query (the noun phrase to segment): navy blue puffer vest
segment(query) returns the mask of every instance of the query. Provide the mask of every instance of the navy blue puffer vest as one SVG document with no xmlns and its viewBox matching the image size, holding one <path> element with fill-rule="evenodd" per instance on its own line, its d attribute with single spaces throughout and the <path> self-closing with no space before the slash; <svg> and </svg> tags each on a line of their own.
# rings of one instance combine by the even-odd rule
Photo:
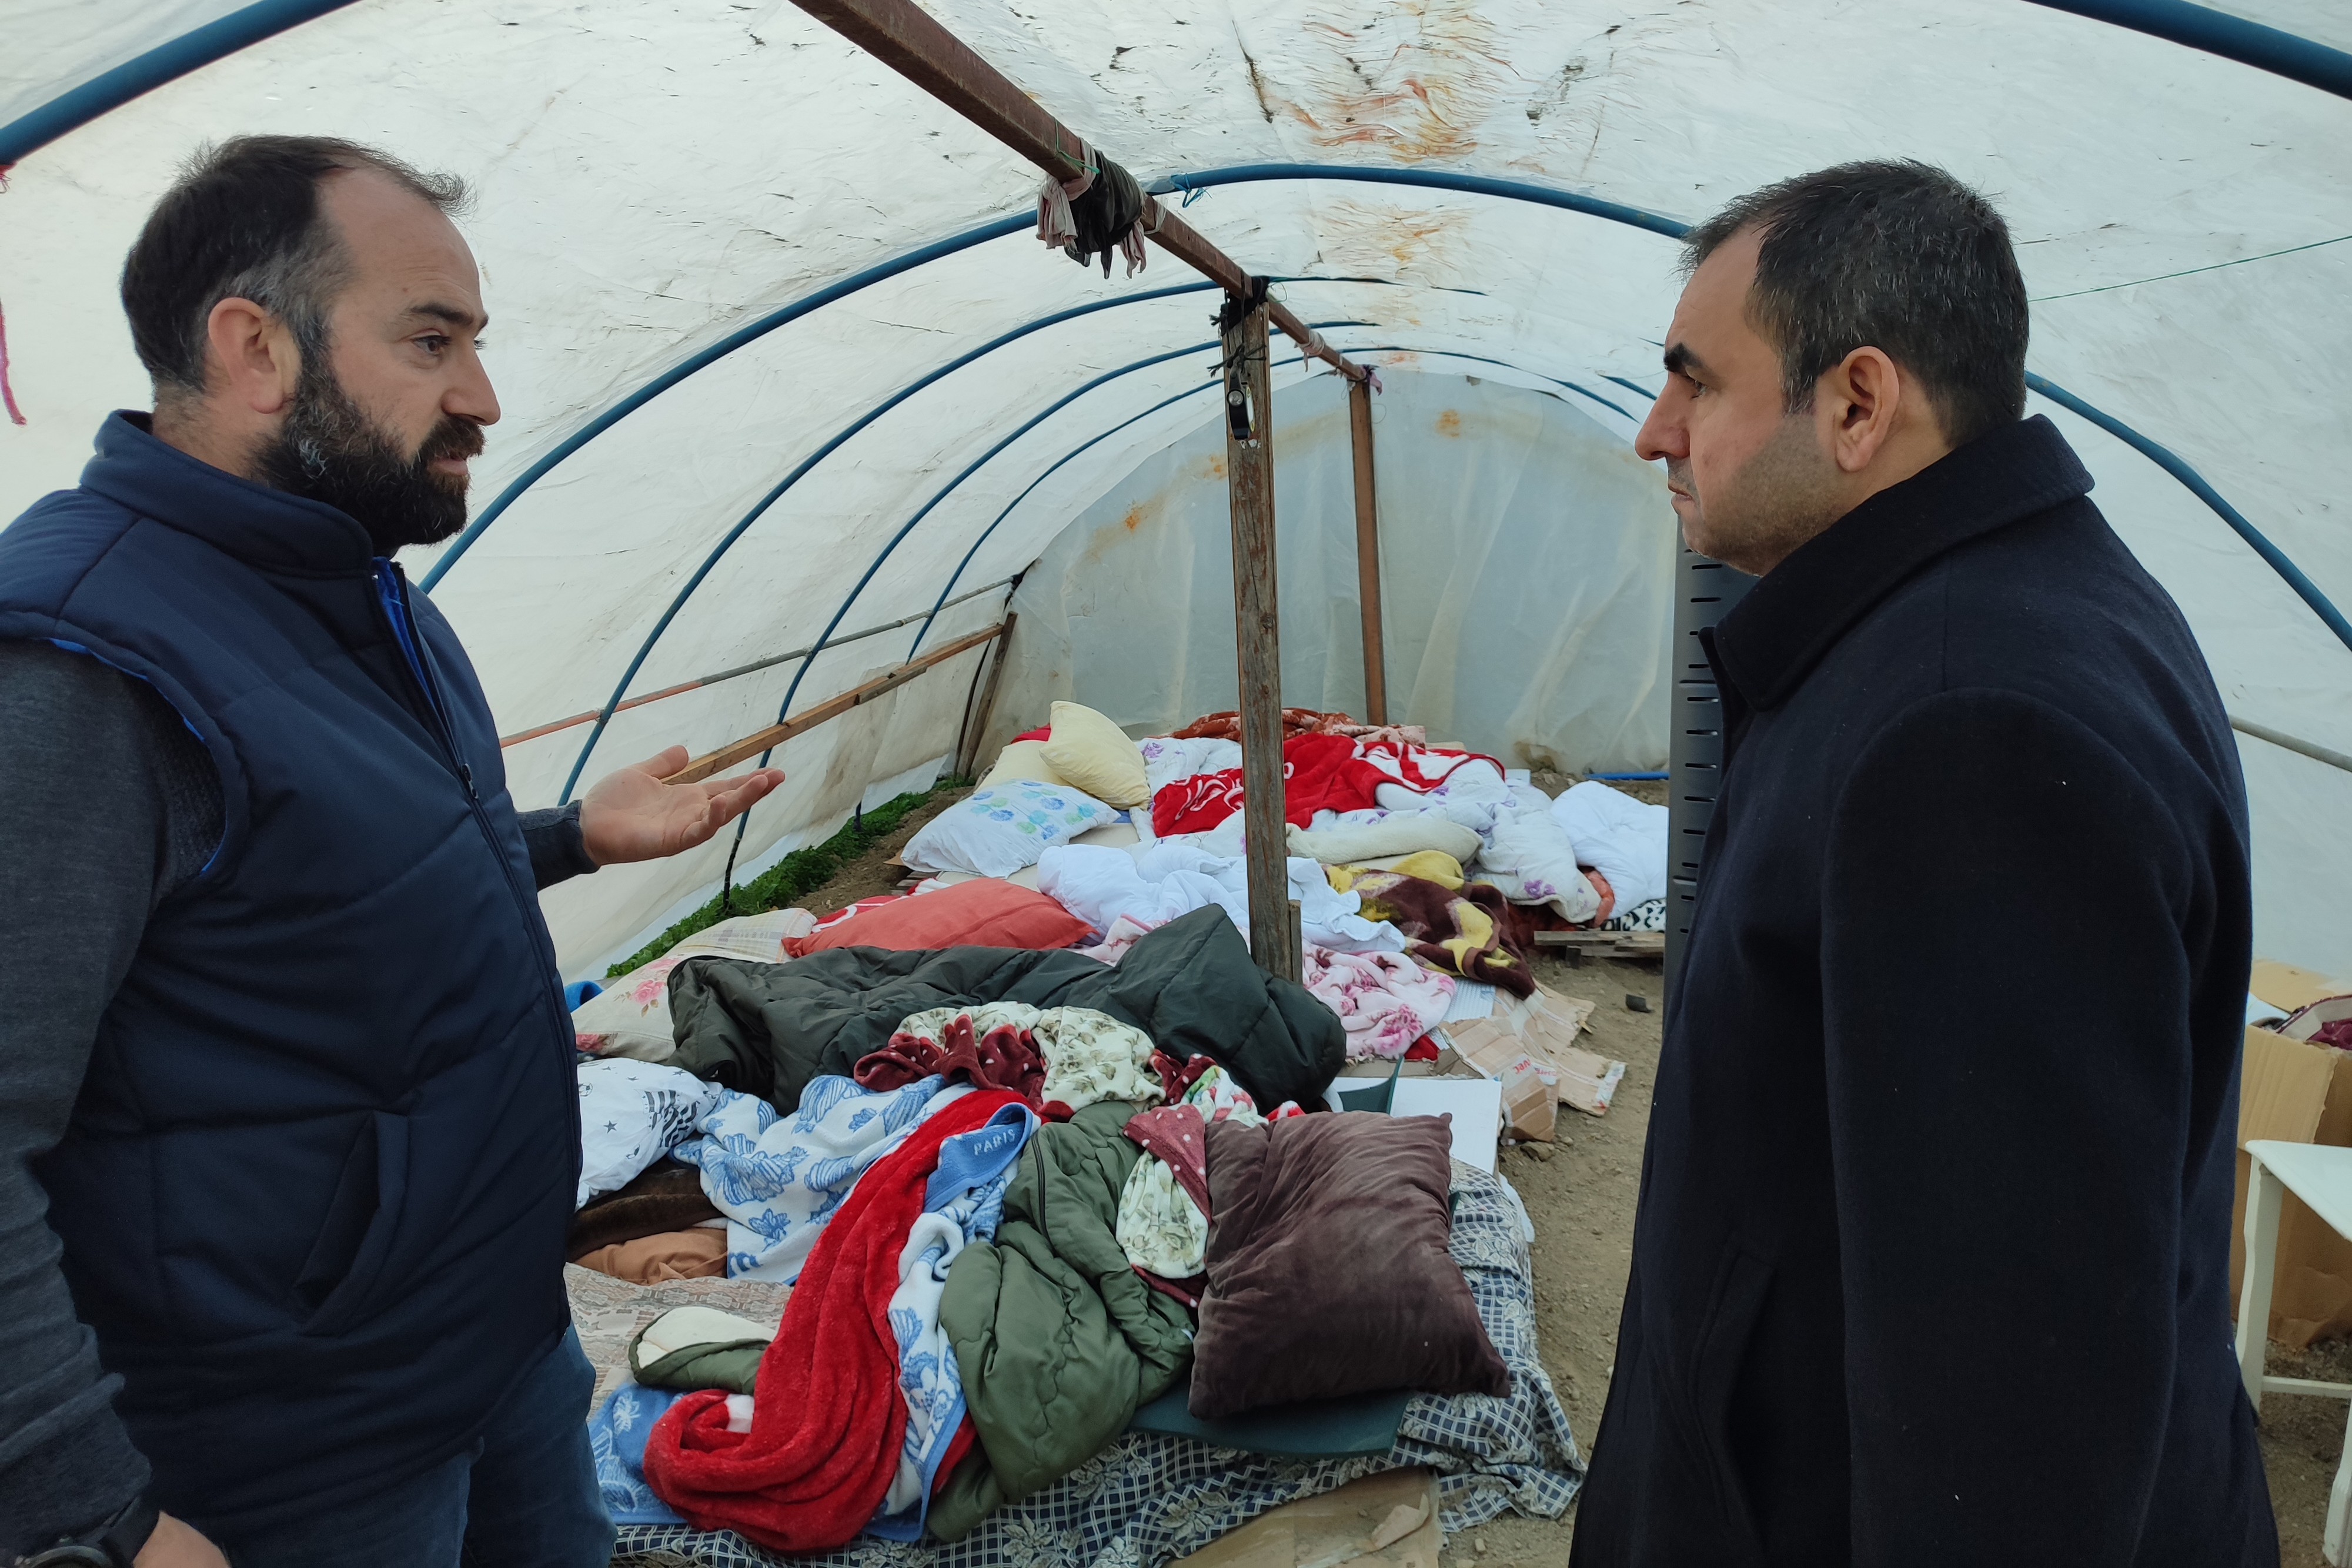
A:
<svg viewBox="0 0 2352 1568">
<path fill-rule="evenodd" d="M 105 1014 L 68 1136 L 39 1166 L 78 1308 L 126 1385 L 117 1406 L 156 1469 L 155 1500 L 167 1511 L 239 1528 L 383 1489 L 468 1446 L 494 1405 L 564 1330 L 563 1239 L 580 1158 L 572 1033 L 487 702 L 454 632 L 342 513 L 222 474 L 154 439 L 140 417 L 114 414 L 78 488 L 47 497 L 0 535 L 0 637 L 53 640 L 152 683 L 205 744 L 221 779 L 226 831 L 210 865 L 156 910 L 125 981 Z"/>
</svg>

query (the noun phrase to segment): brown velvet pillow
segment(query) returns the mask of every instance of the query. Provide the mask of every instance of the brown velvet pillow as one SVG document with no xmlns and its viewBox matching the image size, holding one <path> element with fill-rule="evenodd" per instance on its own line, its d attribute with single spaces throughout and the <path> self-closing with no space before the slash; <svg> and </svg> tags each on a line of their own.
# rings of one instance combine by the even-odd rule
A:
<svg viewBox="0 0 2352 1568">
<path fill-rule="evenodd" d="M 1448 1119 L 1349 1113 L 1310 1114 L 1249 1128 L 1221 1121 L 1206 1127 L 1206 1156 L 1213 1217 L 1189 1404 L 1192 1416 L 1213 1419 L 1263 1406 L 1382 1390 L 1508 1395 L 1510 1375 L 1486 1336 L 1470 1288 L 1450 1253 Z"/>
</svg>

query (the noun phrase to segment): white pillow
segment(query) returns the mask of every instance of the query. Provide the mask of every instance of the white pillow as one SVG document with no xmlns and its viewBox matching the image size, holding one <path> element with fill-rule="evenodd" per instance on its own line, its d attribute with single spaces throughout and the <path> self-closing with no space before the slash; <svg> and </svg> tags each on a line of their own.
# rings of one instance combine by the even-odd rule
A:
<svg viewBox="0 0 2352 1568">
<path fill-rule="evenodd" d="M 1072 787 L 1021 779 L 982 789 L 933 818 L 908 843 L 900 857 L 909 869 L 925 873 L 959 871 L 1003 879 L 1037 861 L 1045 849 L 1066 843 L 1079 834 L 1112 821 L 1117 814 L 1108 805 Z"/>
<path fill-rule="evenodd" d="M 1236 741 L 1204 737 L 1181 739 L 1153 736 L 1137 743 L 1147 770 L 1147 789 L 1150 796 L 1171 784 L 1202 773 L 1225 770 L 1242 766 L 1242 748 Z"/>
<path fill-rule="evenodd" d="M 585 1205 L 591 1198 L 621 1188 L 677 1145 L 694 1134 L 697 1123 L 718 1106 L 721 1087 L 676 1067 L 614 1057 L 581 1063 L 578 1072 L 583 1161 L 575 1207 Z"/>
</svg>

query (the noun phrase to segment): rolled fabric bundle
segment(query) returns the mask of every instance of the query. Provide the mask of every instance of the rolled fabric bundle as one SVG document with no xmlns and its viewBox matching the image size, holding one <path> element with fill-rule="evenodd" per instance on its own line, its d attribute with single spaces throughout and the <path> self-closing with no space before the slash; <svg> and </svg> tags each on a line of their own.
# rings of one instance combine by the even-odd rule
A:
<svg viewBox="0 0 2352 1568">
<path fill-rule="evenodd" d="M 1391 813 L 1377 822 L 1317 831 L 1290 826 L 1287 831 L 1289 853 L 1312 859 L 1326 865 L 1357 863 L 1373 859 L 1429 850 L 1440 851 L 1458 862 L 1467 862 L 1478 853 L 1483 843 L 1477 831 L 1454 821 L 1440 810 Z"/>
</svg>

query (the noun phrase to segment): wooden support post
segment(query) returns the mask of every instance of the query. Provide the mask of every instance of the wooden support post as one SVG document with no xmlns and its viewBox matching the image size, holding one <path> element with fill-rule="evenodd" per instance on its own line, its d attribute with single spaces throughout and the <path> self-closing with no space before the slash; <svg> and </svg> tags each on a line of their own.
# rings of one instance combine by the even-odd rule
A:
<svg viewBox="0 0 2352 1568">
<path fill-rule="evenodd" d="M 978 778 L 977 760 L 993 709 L 999 685 L 1009 653 L 1017 615 L 1008 608 L 1002 625 L 1003 629 L 990 655 L 983 685 L 980 688 L 972 712 L 967 716 L 968 731 L 960 736 L 954 768 L 957 777 Z"/>
<path fill-rule="evenodd" d="M 1370 392 L 1367 380 L 1350 381 L 1349 396 L 1353 461 L 1364 684 L 1365 722 L 1375 725 L 1388 724 L 1382 622 L 1381 587 Z"/>
<path fill-rule="evenodd" d="M 1292 933 L 1289 913 L 1283 752 L 1271 405 L 1267 320 L 1261 283 L 1247 296 L 1229 294 L 1221 323 L 1226 375 L 1227 449 L 1239 685 L 1237 703 L 1243 755 L 1247 896 L 1253 956 L 1262 970 L 1296 981 L 1300 977 L 1302 955 Z"/>
</svg>

